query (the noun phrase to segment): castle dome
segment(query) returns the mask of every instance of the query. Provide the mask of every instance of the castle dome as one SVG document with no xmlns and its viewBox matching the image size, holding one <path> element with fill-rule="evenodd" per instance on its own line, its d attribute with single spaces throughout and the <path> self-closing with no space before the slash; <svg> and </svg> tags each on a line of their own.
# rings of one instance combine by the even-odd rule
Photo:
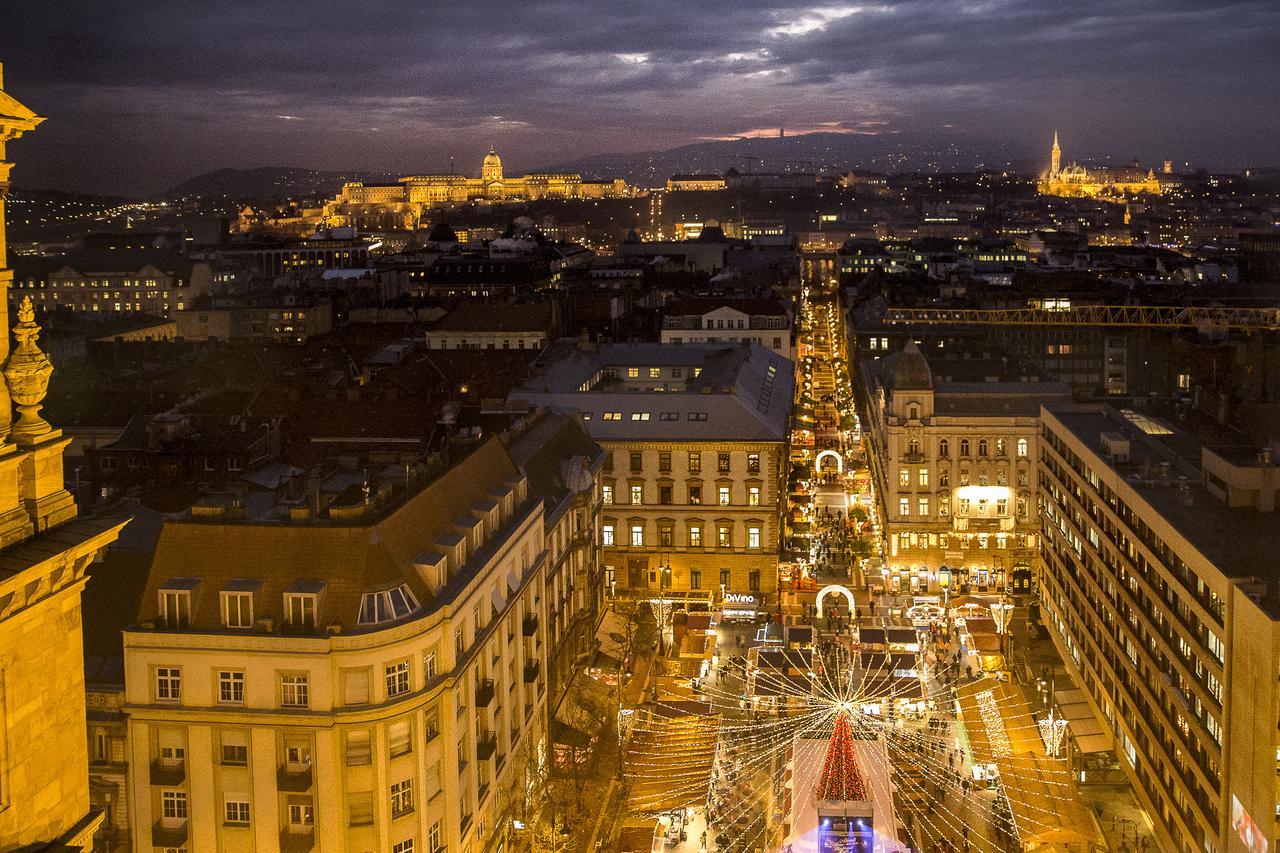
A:
<svg viewBox="0 0 1280 853">
<path fill-rule="evenodd" d="M 931 370 L 927 361 L 914 341 L 909 340 L 900 352 L 891 357 L 892 363 L 888 365 L 887 379 L 889 387 L 895 391 L 929 390 L 933 388 Z"/>
<path fill-rule="evenodd" d="M 483 161 L 482 168 L 492 168 L 501 169 L 502 164 L 499 155 L 497 155 L 495 150 L 492 146 Z"/>
</svg>

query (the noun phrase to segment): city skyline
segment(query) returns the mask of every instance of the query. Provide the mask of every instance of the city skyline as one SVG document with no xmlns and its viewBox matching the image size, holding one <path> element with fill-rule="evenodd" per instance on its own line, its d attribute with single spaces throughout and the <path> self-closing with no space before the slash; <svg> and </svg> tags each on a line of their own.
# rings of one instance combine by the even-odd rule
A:
<svg viewBox="0 0 1280 853">
<path fill-rule="evenodd" d="M 984 139 L 1037 153 L 1055 128 L 1069 133 L 1071 151 L 1156 162 L 1167 157 L 1223 170 L 1277 161 L 1272 134 L 1277 107 L 1265 97 L 1276 70 L 1270 48 L 1280 30 L 1280 11 L 1266 3 L 1086 2 L 1067 17 L 1041 3 L 740 3 L 676 9 L 651 1 L 610 15 L 579 15 L 571 3 L 512 8 L 485 3 L 441 13 L 412 5 L 365 10 L 309 5 L 307 15 L 284 17 L 275 9 L 212 7 L 196 11 L 136 3 L 126 12 L 48 10 L 9 2 L 0 46 L 9 79 L 49 121 L 38 144 L 23 147 L 23 185 L 102 192 L 155 193 L 207 169 L 266 165 L 375 171 L 446 170 L 451 157 L 464 164 L 492 144 L 511 153 L 513 168 L 534 168 L 601 153 L 660 150 L 702 140 L 777 133 L 928 134 Z"/>
</svg>

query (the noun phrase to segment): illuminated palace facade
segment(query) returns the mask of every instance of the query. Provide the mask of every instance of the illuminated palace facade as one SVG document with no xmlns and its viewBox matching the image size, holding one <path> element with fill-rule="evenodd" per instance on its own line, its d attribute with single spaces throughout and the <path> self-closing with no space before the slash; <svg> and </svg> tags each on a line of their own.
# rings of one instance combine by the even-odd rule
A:
<svg viewBox="0 0 1280 853">
<path fill-rule="evenodd" d="M 1038 190 L 1043 195 L 1048 195 L 1120 201 L 1127 197 L 1142 194 L 1160 195 L 1163 187 L 1150 169 L 1145 172 L 1135 166 L 1131 168 L 1106 168 L 1088 169 L 1074 162 L 1064 167 L 1061 164 L 1061 149 L 1055 132 L 1051 153 L 1050 170 L 1039 179 Z"/>
<path fill-rule="evenodd" d="M 329 226 L 358 225 L 368 219 L 403 220 L 404 227 L 417 227 L 427 210 L 441 205 L 479 201 L 533 201 L 545 199 L 591 199 L 628 197 L 635 194 L 635 188 L 620 179 L 600 181 L 585 180 L 577 173 L 535 173 L 517 177 L 505 177 L 500 156 L 491 148 L 482 163 L 480 178 L 457 175 L 423 175 L 407 176 L 393 183 L 375 184 L 348 181 L 334 199 L 325 204 L 323 212 L 325 221 Z"/>
</svg>

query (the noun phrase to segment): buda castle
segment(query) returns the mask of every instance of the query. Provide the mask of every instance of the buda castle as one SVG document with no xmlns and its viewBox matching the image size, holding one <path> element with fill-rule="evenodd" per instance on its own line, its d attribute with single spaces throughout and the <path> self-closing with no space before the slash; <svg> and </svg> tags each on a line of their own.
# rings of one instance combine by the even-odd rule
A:
<svg viewBox="0 0 1280 853">
<path fill-rule="evenodd" d="M 535 173 L 517 177 L 505 177 L 500 156 L 491 148 L 483 160 L 479 178 L 453 174 L 408 176 L 391 183 L 347 182 L 337 196 L 325 204 L 323 214 L 325 225 L 336 226 L 416 228 L 430 209 L 441 205 L 482 201 L 535 201 L 545 199 L 592 199 L 631 197 L 637 190 L 620 179 L 601 181 L 584 180 L 578 173 Z"/>
<path fill-rule="evenodd" d="M 1038 183 L 1038 192 L 1043 195 L 1086 198 L 1119 202 L 1138 194 L 1161 194 L 1162 186 L 1150 169 L 1144 173 L 1135 162 L 1132 168 L 1101 168 L 1089 169 L 1073 162 L 1065 167 L 1061 167 L 1061 148 L 1055 131 L 1051 154 L 1050 170 L 1042 175 Z"/>
</svg>

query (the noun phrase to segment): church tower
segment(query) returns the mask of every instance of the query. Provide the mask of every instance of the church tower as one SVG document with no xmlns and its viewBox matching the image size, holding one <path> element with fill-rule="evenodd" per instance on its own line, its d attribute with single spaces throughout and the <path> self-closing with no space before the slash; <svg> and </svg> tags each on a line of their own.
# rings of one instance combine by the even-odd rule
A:
<svg viewBox="0 0 1280 853">
<path fill-rule="evenodd" d="M 7 265 L 4 207 L 12 164 L 5 157 L 5 146 L 45 120 L 4 92 L 0 74 L 0 364 L 0 560 L 6 568 L 0 575 L 0 840 L 0 849 L 88 848 L 104 814 L 90 809 L 81 596 L 90 563 L 117 537 L 126 519 L 80 518 L 72 495 L 64 488 L 63 451 L 71 441 L 38 414 L 54 367 L 38 345 L 39 331 L 30 297 L 21 300 L 13 333 L 18 343 L 11 350 L 8 305 L 13 272 Z"/>
<path fill-rule="evenodd" d="M 1049 176 L 1050 180 L 1056 180 L 1059 175 L 1060 169 L 1061 151 L 1058 138 L 1058 134 L 1055 130 L 1051 153 L 1051 164 Z"/>
</svg>

